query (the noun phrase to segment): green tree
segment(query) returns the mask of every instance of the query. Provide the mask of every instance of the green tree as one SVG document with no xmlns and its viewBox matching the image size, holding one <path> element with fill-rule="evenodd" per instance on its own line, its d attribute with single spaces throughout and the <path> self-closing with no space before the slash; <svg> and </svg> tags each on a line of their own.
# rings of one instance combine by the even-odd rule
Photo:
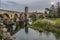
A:
<svg viewBox="0 0 60 40">
<path fill-rule="evenodd" d="M 2 27 L 0 25 L 0 40 L 2 40 Z"/>
<path fill-rule="evenodd" d="M 57 9 L 58 17 L 60 17 L 60 2 L 58 2 L 57 5 Z"/>
<path fill-rule="evenodd" d="M 51 18 L 51 14 L 50 13 L 46 15 L 46 17 Z"/>
<path fill-rule="evenodd" d="M 34 14 L 33 14 L 29 16 L 30 19 L 31 17 L 34 22 L 36 19 L 36 15 Z"/>
<path fill-rule="evenodd" d="M 57 8 L 58 12 L 57 10 L 58 14 L 58 17 L 60 17 L 60 7 Z"/>
</svg>

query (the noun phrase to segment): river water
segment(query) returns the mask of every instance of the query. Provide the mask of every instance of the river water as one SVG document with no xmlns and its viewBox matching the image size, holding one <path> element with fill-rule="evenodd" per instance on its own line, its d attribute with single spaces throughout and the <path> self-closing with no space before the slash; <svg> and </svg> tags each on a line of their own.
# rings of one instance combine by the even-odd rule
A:
<svg viewBox="0 0 60 40">
<path fill-rule="evenodd" d="M 29 28 L 28 27 L 28 31 L 27 31 L 23 28 L 24 29 L 20 29 L 20 31 L 19 31 L 14 35 L 12 36 L 16 38 L 16 40 L 60 40 L 60 39 L 56 39 L 56 37 L 53 33 L 49 32 L 50 33 L 44 32 L 40 32 L 36 30 Z"/>
</svg>

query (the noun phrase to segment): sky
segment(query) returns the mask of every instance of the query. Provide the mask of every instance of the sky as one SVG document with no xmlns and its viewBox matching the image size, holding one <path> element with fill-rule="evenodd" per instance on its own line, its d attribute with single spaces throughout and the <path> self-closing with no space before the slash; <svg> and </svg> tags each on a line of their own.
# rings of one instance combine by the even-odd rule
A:
<svg viewBox="0 0 60 40">
<path fill-rule="evenodd" d="M 29 11 L 38 11 L 36 10 L 41 11 L 42 11 L 46 8 L 49 8 L 51 5 L 51 1 L 55 1 L 54 2 L 55 5 L 57 1 L 60 1 L 60 0 L 4 0 L 0 0 L 0 9 L 4 9 L 9 10 L 17 11 L 21 12 L 19 11 L 24 11 L 25 6 L 28 6 L 29 7 Z"/>
</svg>

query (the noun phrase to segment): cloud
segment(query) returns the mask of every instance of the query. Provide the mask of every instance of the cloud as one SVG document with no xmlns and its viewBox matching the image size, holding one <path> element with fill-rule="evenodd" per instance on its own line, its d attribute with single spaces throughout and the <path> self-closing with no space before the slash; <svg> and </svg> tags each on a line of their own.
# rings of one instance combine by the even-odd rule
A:
<svg viewBox="0 0 60 40">
<path fill-rule="evenodd" d="M 28 4 L 33 3 L 41 0 L 2 0 L 2 2 L 4 2 L 11 1 L 16 2 L 20 4 Z"/>
<path fill-rule="evenodd" d="M 6 3 L 1 3 L 1 7 L 0 8 L 3 9 L 10 10 L 19 11 L 23 11 L 24 7 L 24 5 L 16 3 L 16 2 L 9 1 Z M 7 3 L 8 3 L 8 4 L 7 5 Z M 12 4 L 12 5 L 11 6 L 11 4 Z"/>
<path fill-rule="evenodd" d="M 47 6 L 47 8 L 51 6 L 51 0 L 2 0 L 0 1 L 1 3 L 1 7 L 0 8 L 12 10 L 20 11 L 24 11 L 24 7 L 27 6 L 29 6 L 29 11 L 33 11 L 40 10 L 44 10 Z M 54 0 L 54 1 L 56 5 L 57 0 Z M 59 0 L 59 1 L 60 1 L 60 0 Z"/>
</svg>

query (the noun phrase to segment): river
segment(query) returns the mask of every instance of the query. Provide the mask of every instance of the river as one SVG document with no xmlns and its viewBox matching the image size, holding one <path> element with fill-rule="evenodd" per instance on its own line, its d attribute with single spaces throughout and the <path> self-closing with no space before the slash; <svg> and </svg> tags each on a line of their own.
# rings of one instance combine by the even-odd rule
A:
<svg viewBox="0 0 60 40">
<path fill-rule="evenodd" d="M 36 30 L 29 28 L 28 29 L 26 32 L 25 28 L 22 28 L 24 29 L 20 29 L 15 35 L 12 36 L 16 38 L 16 40 L 60 40 L 60 39 L 57 39 L 55 35 L 51 32 L 47 33 L 48 32 L 40 32 Z"/>
</svg>

